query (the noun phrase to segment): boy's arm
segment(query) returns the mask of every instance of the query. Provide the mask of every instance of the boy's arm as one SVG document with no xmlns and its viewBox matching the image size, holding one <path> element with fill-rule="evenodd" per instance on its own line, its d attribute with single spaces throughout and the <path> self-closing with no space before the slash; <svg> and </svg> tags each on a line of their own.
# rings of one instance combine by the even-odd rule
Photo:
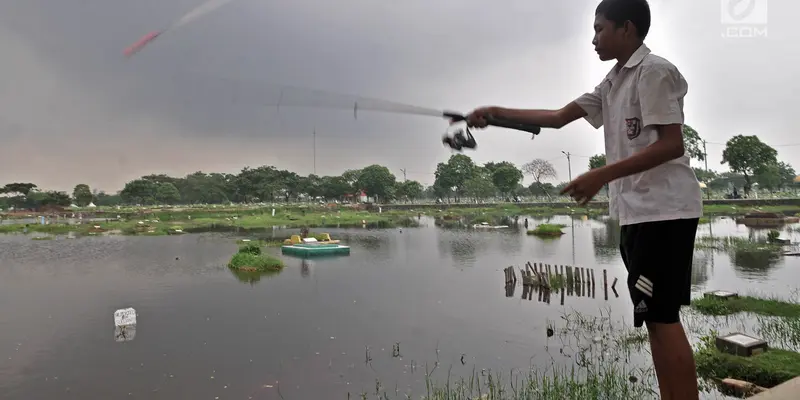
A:
<svg viewBox="0 0 800 400">
<path fill-rule="evenodd" d="M 682 134 L 682 124 L 658 125 L 659 137 L 657 141 L 632 156 L 603 167 L 608 182 L 627 176 L 646 171 L 653 168 L 684 155 L 684 146 Z"/>
<path fill-rule="evenodd" d="M 604 172 L 610 181 L 645 171 L 653 168 L 684 155 L 685 151 L 682 132 L 683 114 L 680 104 L 680 99 L 684 97 L 688 89 L 686 82 L 674 66 L 670 65 L 652 65 L 642 71 L 638 84 L 638 90 L 643 119 L 642 128 L 655 125 L 658 130 L 658 139 L 641 151 L 628 158 L 606 166 Z"/>
<path fill-rule="evenodd" d="M 558 129 L 580 118 L 586 118 L 589 123 L 596 128 L 603 126 L 602 109 L 602 100 L 600 96 L 600 90 L 598 86 L 593 92 L 584 94 L 560 109 L 553 110 L 533 109 L 513 109 L 496 107 L 491 110 L 491 114 L 497 118 L 512 120 L 521 123 L 537 125 L 542 127 Z"/>
</svg>

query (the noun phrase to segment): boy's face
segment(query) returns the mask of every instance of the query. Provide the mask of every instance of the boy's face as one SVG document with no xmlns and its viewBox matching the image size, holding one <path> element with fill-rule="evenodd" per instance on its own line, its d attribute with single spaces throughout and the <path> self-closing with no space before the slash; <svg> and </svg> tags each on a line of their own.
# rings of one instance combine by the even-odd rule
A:
<svg viewBox="0 0 800 400">
<path fill-rule="evenodd" d="M 613 60 L 618 57 L 619 50 L 624 43 L 626 27 L 616 27 L 614 23 L 601 15 L 596 15 L 594 26 L 595 34 L 592 42 L 599 57 L 603 61 Z"/>
</svg>

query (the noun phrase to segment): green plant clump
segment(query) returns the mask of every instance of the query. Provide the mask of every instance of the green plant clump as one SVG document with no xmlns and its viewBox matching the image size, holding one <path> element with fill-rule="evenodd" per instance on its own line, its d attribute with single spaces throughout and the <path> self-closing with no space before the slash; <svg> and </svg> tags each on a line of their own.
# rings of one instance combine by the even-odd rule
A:
<svg viewBox="0 0 800 400">
<path fill-rule="evenodd" d="M 282 260 L 266 254 L 262 254 L 261 247 L 257 244 L 252 243 L 240 247 L 238 252 L 232 257 L 228 265 L 229 268 L 236 269 L 241 271 L 256 272 L 278 271 L 283 269 L 284 265 Z"/>
<path fill-rule="evenodd" d="M 800 353 L 786 350 L 772 348 L 761 354 L 745 357 L 732 355 L 719 351 L 714 344 L 716 333 L 703 337 L 695 355 L 698 375 L 703 378 L 713 380 L 732 378 L 752 383 L 759 386 L 768 388 L 776 386 L 800 375 Z"/>
<path fill-rule="evenodd" d="M 765 316 L 800 318 L 800 304 L 793 303 L 777 299 L 769 299 L 747 296 L 743 296 L 727 299 L 721 299 L 708 296 L 693 300 L 691 306 L 699 312 L 706 315 L 720 316 L 736 314 L 742 312 L 748 312 Z"/>
<path fill-rule="evenodd" d="M 528 235 L 531 235 L 545 237 L 559 237 L 565 233 L 561 230 L 566 226 L 559 224 L 541 224 L 537 226 L 536 225 L 535 229 L 526 231 Z"/>
</svg>

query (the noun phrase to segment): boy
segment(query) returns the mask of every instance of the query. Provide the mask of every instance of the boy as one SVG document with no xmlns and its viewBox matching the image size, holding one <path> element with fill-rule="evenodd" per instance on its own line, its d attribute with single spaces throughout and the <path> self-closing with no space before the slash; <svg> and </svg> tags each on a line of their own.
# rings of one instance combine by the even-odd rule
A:
<svg viewBox="0 0 800 400">
<path fill-rule="evenodd" d="M 680 307 L 690 302 L 690 282 L 695 235 L 702 208 L 701 194 L 698 182 L 684 152 L 682 133 L 684 96 L 687 92 L 687 83 L 674 65 L 660 57 L 653 55 L 643 43 L 650 26 L 650 9 L 646 0 L 603 0 L 596 9 L 593 44 L 601 61 L 616 60 L 616 65 L 594 91 L 583 95 L 559 110 L 523 110 L 494 107 L 479 108 L 468 115 L 468 123 L 475 127 L 485 127 L 488 116 L 554 128 L 560 128 L 582 117 L 596 128 L 603 127 L 608 165 L 590 171 L 573 180 L 562 190 L 583 205 L 590 201 L 605 184 L 609 184 L 611 216 L 619 219 L 621 227 L 621 255 L 629 273 L 628 282 L 634 309 L 635 327 L 647 326 L 654 365 L 663 399 L 693 400 L 699 397 L 693 353 L 679 318 Z"/>
</svg>

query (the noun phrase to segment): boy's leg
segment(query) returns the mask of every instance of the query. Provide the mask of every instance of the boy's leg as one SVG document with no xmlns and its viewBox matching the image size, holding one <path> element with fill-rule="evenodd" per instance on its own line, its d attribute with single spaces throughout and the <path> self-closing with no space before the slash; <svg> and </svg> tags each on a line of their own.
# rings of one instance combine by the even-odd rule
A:
<svg viewBox="0 0 800 400">
<path fill-rule="evenodd" d="M 682 219 L 678 220 L 651 222 L 623 227 L 621 237 L 622 256 L 629 273 L 628 284 L 634 306 L 634 325 L 638 327 L 647 324 L 651 345 L 651 350 L 661 393 L 663 399 L 698 399 L 696 371 L 692 350 L 680 321 L 679 314 L 681 305 L 688 305 L 690 301 L 691 271 L 695 237 L 698 219 Z"/>
</svg>

